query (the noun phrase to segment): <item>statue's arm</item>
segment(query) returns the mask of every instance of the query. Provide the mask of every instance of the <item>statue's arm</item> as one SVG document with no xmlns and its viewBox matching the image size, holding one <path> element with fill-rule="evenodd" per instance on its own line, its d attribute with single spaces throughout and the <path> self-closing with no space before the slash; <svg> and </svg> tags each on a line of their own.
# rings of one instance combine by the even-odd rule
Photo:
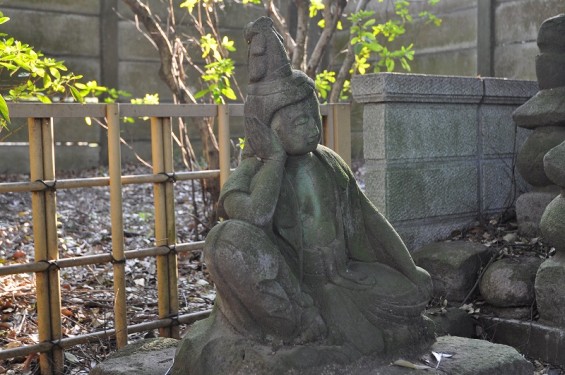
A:
<svg viewBox="0 0 565 375">
<path fill-rule="evenodd" d="M 282 179 L 284 171 L 284 160 L 269 159 L 265 159 L 260 161 L 254 160 L 246 165 L 242 164 L 229 179 L 233 178 L 239 188 L 235 188 L 226 194 L 223 200 L 223 205 L 226 212 L 231 219 L 236 219 L 245 221 L 258 226 L 263 226 L 270 222 L 273 217 L 279 194 Z"/>
</svg>

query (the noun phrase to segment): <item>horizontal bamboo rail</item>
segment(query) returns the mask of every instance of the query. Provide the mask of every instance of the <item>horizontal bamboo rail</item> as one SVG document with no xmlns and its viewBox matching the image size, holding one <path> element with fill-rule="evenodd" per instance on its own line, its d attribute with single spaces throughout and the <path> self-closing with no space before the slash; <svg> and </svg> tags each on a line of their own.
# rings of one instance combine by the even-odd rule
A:
<svg viewBox="0 0 565 375">
<path fill-rule="evenodd" d="M 73 337 L 64 338 L 56 343 L 46 342 L 10 349 L 0 351 L 0 360 L 12 358 L 23 357 L 33 353 L 39 353 L 51 351 L 56 346 L 64 349 L 82 344 L 96 342 L 105 339 L 109 339 L 116 336 L 116 329 L 110 329 L 108 330 L 100 331 Z M 204 311 L 180 315 L 175 318 L 166 318 L 129 326 L 128 333 L 136 333 L 181 324 L 191 324 L 196 321 L 206 318 L 210 314 L 211 310 L 204 310 Z"/>
<path fill-rule="evenodd" d="M 117 348 L 123 347 L 127 342 L 127 334 L 159 328 L 161 336 L 178 337 L 178 324 L 189 324 L 209 315 L 209 311 L 178 315 L 177 254 L 203 249 L 204 242 L 176 243 L 174 209 L 174 182 L 201 179 L 219 178 L 222 186 L 230 174 L 230 138 L 229 127 L 230 117 L 244 116 L 242 104 L 218 105 L 180 105 L 170 104 L 148 105 L 116 104 L 68 104 L 8 103 L 11 118 L 28 118 L 30 133 L 30 181 L 0 183 L 0 193 L 27 192 L 32 194 L 32 206 L 35 249 L 35 263 L 0 266 L 0 276 L 33 272 L 36 276 L 39 340 L 38 344 L 0 351 L 0 360 L 40 353 L 41 374 L 48 375 L 62 373 L 64 364 L 63 350 L 73 346 L 115 337 Z M 55 190 L 91 187 L 109 187 L 111 205 L 112 253 L 59 259 L 56 223 L 56 211 Z M 114 271 L 114 328 L 73 337 L 62 337 L 59 274 L 59 269 L 112 262 Z M 53 134 L 53 118 L 68 118 L 105 117 L 108 123 L 109 176 L 58 180 L 55 176 L 55 144 Z M 220 170 L 173 172 L 170 117 L 215 117 L 218 122 L 218 140 L 220 152 Z M 159 320 L 127 326 L 124 264 L 127 259 L 157 256 L 157 269 Z M 154 183 L 156 243 L 154 247 L 131 250 L 124 249 L 122 206 L 122 185 Z M 153 174 L 121 175 L 120 117 L 151 117 L 152 133 Z M 325 144 L 345 154 L 344 159 L 350 163 L 349 106 L 324 105 L 319 109 L 324 117 Z"/>
<path fill-rule="evenodd" d="M 22 182 L 0 183 L 0 193 L 17 192 L 27 192 L 40 191 L 54 189 L 70 189 L 94 187 L 102 187 L 110 185 L 110 177 L 92 177 L 90 178 L 64 179 L 58 180 L 46 180 L 27 182 Z M 149 183 L 157 183 L 164 182 L 172 178 L 177 181 L 181 181 L 216 178 L 220 176 L 220 170 L 205 170 L 201 171 L 177 172 L 171 175 L 161 174 L 130 175 L 121 177 L 122 185 Z"/>
<path fill-rule="evenodd" d="M 58 269 L 98 264 L 110 263 L 113 259 L 111 254 L 97 254 L 78 257 L 65 258 L 47 262 L 40 262 L 11 265 L 0 267 L 0 276 L 33 272 L 41 272 L 46 270 L 51 267 L 60 268 Z M 124 254 L 126 260 L 168 254 L 172 252 L 181 253 L 190 252 L 203 249 L 204 241 L 177 244 L 173 247 L 161 246 L 125 251 Z"/>
</svg>

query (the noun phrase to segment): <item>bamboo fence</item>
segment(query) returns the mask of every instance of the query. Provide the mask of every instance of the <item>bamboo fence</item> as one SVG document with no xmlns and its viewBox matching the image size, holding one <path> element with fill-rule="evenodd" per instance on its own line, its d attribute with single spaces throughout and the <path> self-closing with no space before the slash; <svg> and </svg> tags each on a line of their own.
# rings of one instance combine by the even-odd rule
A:
<svg viewBox="0 0 565 375">
<path fill-rule="evenodd" d="M 34 262 L 0 267 L 0 276 L 33 272 L 36 276 L 36 289 L 39 343 L 0 351 L 0 360 L 40 353 L 40 370 L 43 375 L 62 374 L 64 366 L 64 349 L 114 336 L 118 348 L 126 346 L 129 333 L 159 329 L 160 336 L 179 338 L 179 324 L 189 324 L 208 315 L 209 311 L 179 315 L 177 257 L 179 253 L 202 249 L 203 241 L 188 243 L 176 243 L 173 186 L 175 182 L 196 179 L 219 178 L 222 186 L 230 174 L 230 117 L 243 115 L 243 105 L 199 105 L 63 104 L 9 103 L 11 118 L 28 118 L 30 169 L 30 180 L 25 182 L 0 183 L 0 193 L 15 192 L 30 192 L 32 199 Z M 110 186 L 111 253 L 59 259 L 56 216 L 55 190 Z M 61 300 L 59 270 L 63 268 L 108 263 L 113 263 L 114 307 L 114 328 L 73 337 L 63 337 L 61 325 Z M 53 130 L 53 119 L 63 117 L 105 117 L 108 127 L 109 177 L 99 177 L 57 180 L 55 174 L 55 146 Z M 218 142 L 220 153 L 220 170 L 174 172 L 171 117 L 216 117 L 218 124 Z M 155 246 L 143 249 L 125 250 L 123 233 L 122 186 L 128 184 L 140 184 L 153 183 L 155 215 Z M 127 317 L 125 263 L 127 259 L 141 258 L 155 255 L 157 263 L 158 320 L 128 326 Z M 151 117 L 151 145 L 153 174 L 141 175 L 122 175 L 122 166 L 120 139 L 120 117 Z M 337 151 L 349 164 L 351 151 L 350 136 L 350 107 L 346 103 L 321 106 L 324 123 L 324 136 L 323 143 Z"/>
</svg>

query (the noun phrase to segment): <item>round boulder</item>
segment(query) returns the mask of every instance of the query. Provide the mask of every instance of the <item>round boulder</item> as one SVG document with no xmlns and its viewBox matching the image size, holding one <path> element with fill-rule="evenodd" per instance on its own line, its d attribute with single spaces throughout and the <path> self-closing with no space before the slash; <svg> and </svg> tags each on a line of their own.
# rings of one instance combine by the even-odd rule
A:
<svg viewBox="0 0 565 375">
<path fill-rule="evenodd" d="M 484 274 L 479 284 L 479 288 L 482 295 L 486 302 L 494 306 L 503 307 L 529 306 L 533 304 L 535 297 L 534 286 L 536 273 L 543 260 L 536 257 L 521 257 L 519 258 L 503 258 L 491 264 Z"/>
</svg>

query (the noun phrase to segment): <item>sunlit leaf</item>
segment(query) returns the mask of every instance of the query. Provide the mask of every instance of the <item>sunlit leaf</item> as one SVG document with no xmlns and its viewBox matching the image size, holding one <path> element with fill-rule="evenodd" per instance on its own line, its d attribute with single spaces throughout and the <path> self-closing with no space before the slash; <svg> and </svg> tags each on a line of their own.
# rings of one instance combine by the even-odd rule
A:
<svg viewBox="0 0 565 375">
<path fill-rule="evenodd" d="M 2 95 L 0 93 L 0 115 L 5 122 L 10 123 L 10 120 L 8 107 L 6 102 Z"/>
</svg>

